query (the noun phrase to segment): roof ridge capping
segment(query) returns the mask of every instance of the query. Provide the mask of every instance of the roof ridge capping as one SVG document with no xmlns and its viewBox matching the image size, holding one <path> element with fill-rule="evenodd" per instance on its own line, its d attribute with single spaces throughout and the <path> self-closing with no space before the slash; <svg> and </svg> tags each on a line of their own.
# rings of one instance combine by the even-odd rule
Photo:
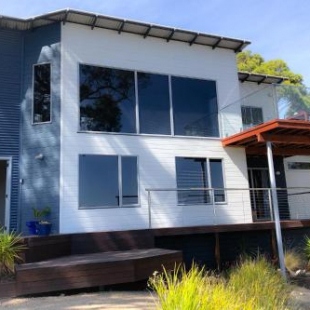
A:
<svg viewBox="0 0 310 310">
<path fill-rule="evenodd" d="M 213 48 L 221 48 L 228 49 L 239 52 L 252 42 L 250 41 L 211 34 L 197 32 L 183 29 L 164 26 L 160 25 L 125 19 L 83 11 L 76 10 L 68 8 L 56 11 L 26 19 L 4 16 L 0 16 L 0 27 L 21 30 L 28 30 L 59 22 L 66 23 L 74 23 L 89 26 L 93 29 L 96 28 L 101 28 L 118 31 L 118 33 L 123 33 L 121 32 L 136 34 L 143 36 L 144 38 L 151 37 L 165 39 L 167 42 L 172 41 L 177 41 L 186 43 L 190 45 L 194 44 L 199 45 L 209 46 Z"/>
</svg>

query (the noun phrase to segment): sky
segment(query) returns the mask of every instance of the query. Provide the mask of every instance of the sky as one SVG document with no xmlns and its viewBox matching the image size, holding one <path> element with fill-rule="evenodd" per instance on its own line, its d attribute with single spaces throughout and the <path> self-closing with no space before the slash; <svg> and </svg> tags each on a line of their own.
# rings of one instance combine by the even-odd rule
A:
<svg viewBox="0 0 310 310">
<path fill-rule="evenodd" d="M 185 29 L 202 33 L 213 34 L 252 41 L 248 48 L 253 52 L 261 54 L 266 61 L 274 59 L 281 59 L 285 61 L 293 72 L 301 74 L 304 79 L 304 84 L 310 87 L 310 0 L 0 0 L 0 15 L 27 18 L 67 8 L 80 10 L 94 13 L 166 26 Z"/>
</svg>

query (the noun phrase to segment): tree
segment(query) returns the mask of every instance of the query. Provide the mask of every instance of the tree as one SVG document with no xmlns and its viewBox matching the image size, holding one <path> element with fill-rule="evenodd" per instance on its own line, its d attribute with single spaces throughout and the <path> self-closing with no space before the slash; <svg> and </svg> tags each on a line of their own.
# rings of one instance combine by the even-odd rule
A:
<svg viewBox="0 0 310 310">
<path fill-rule="evenodd" d="M 237 62 L 238 70 L 241 71 L 252 73 L 271 75 L 284 77 L 289 79 L 283 83 L 285 84 L 298 85 L 302 84 L 303 79 L 302 75 L 292 72 L 286 62 L 280 59 L 277 59 L 266 61 L 264 59 L 260 54 L 253 53 L 249 50 L 241 52 L 237 54 Z"/>
<path fill-rule="evenodd" d="M 249 50 L 238 53 L 237 62 L 238 70 L 251 73 L 263 74 L 283 77 L 288 78 L 282 84 L 281 86 L 277 87 L 277 98 L 278 106 L 282 105 L 281 109 L 285 110 L 283 117 L 291 117 L 297 114 L 301 111 L 305 111 L 310 115 L 310 92 L 303 83 L 303 78 L 301 74 L 292 72 L 286 62 L 280 59 L 265 61 L 261 54 L 253 53 Z"/>
</svg>

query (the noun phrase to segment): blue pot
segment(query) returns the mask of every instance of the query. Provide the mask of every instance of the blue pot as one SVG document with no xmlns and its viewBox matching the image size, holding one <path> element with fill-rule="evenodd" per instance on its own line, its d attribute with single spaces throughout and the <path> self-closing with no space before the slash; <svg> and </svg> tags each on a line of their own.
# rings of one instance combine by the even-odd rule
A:
<svg viewBox="0 0 310 310">
<path fill-rule="evenodd" d="M 38 221 L 28 221 L 27 220 L 26 225 L 28 228 L 29 234 L 32 235 L 36 235 L 38 234 L 37 227 Z"/>
<path fill-rule="evenodd" d="M 51 223 L 40 223 L 40 222 L 35 226 L 37 227 L 37 231 L 39 236 L 48 236 L 50 234 L 51 230 L 51 225 L 52 227 Z"/>
</svg>

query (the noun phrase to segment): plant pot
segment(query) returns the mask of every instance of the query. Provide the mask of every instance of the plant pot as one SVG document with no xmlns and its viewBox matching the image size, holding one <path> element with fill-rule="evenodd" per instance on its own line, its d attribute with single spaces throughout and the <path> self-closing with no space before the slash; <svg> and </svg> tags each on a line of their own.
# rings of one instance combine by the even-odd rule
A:
<svg viewBox="0 0 310 310">
<path fill-rule="evenodd" d="M 37 225 L 37 231 L 39 236 L 48 236 L 50 234 L 51 230 L 51 228 L 52 224 L 50 223 L 40 223 L 40 221 Z"/>
<path fill-rule="evenodd" d="M 29 234 L 32 235 L 36 235 L 38 234 L 37 227 L 37 226 L 39 222 L 37 221 L 28 221 L 27 220 L 26 225 L 28 228 Z"/>
</svg>

